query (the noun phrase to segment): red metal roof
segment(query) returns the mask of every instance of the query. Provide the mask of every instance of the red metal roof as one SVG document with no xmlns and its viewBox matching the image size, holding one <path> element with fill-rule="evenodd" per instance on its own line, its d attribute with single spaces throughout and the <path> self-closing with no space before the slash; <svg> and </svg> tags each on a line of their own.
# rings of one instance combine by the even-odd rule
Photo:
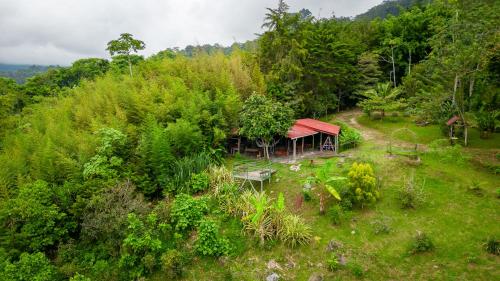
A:
<svg viewBox="0 0 500 281">
<path fill-rule="evenodd" d="M 294 124 L 289 130 L 287 136 L 288 138 L 293 139 L 300 138 L 312 135 L 319 133 L 318 132 L 308 128 L 300 125 Z"/>
<path fill-rule="evenodd" d="M 309 128 L 318 132 L 320 132 L 332 135 L 338 135 L 340 131 L 340 127 L 336 125 L 331 124 L 317 120 L 308 118 L 306 119 L 300 119 L 296 121 L 296 124 Z"/>
<path fill-rule="evenodd" d="M 341 127 L 324 122 L 317 120 L 308 118 L 306 119 L 298 119 L 292 127 L 288 132 L 288 138 L 294 139 L 308 136 L 313 135 L 317 133 L 324 133 L 332 135 L 338 135 Z"/>
<path fill-rule="evenodd" d="M 448 120 L 446 124 L 449 126 L 456 122 L 458 119 L 459 121 L 459 117 L 456 115 L 454 116 L 450 119 Z"/>
</svg>

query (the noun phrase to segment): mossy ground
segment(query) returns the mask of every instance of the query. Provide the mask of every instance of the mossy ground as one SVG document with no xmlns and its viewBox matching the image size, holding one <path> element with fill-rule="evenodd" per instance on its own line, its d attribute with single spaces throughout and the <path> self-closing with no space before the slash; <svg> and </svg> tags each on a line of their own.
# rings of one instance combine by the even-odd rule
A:
<svg viewBox="0 0 500 281">
<path fill-rule="evenodd" d="M 383 143 L 392 130 L 406 126 L 416 132 L 419 142 L 426 143 L 442 137 L 437 127 L 416 127 L 406 118 L 378 122 L 359 117 L 360 130 L 374 128 L 380 132 L 376 138 L 364 141 L 359 147 L 345 152 L 348 156 L 343 164 L 337 164 L 334 173 L 338 175 L 345 175 L 351 163 L 358 161 L 372 163 L 377 176 L 382 180 L 381 201 L 364 209 L 355 209 L 348 220 L 337 226 L 332 225 L 327 216 L 319 215 L 318 197 L 314 195 L 312 201 L 304 202 L 300 209 L 294 204 L 301 193 L 303 180 L 314 172 L 324 160 L 318 159 L 312 167 L 309 161 L 303 161 L 299 172 L 294 172 L 285 164 L 273 164 L 278 171 L 270 184 L 265 184 L 265 190 L 275 198 L 280 191 L 284 193 L 288 210 L 302 216 L 312 228 L 314 238 L 308 246 L 300 246 L 293 249 L 278 242 L 272 241 L 261 247 L 251 238 L 241 234 L 239 222 L 229 219 L 222 223 L 224 232 L 235 246 L 235 255 L 221 259 L 205 258 L 198 259 L 186 268 L 185 280 L 263 280 L 271 271 L 266 268 L 267 261 L 274 260 L 281 265 L 282 270 L 275 270 L 283 280 L 307 280 L 314 273 L 322 274 L 326 280 L 353 280 L 361 278 L 350 269 L 354 263 L 362 267 L 364 280 L 496 280 L 500 274 L 499 257 L 486 253 L 483 248 L 484 240 L 490 236 L 500 237 L 500 201 L 497 197 L 497 191 L 500 186 L 500 176 L 470 161 L 459 163 L 453 161 L 445 162 L 435 155 L 428 153 L 421 156 L 421 161 L 418 165 L 404 157 L 387 157 Z M 421 180 L 425 180 L 424 188 L 426 199 L 423 205 L 413 210 L 402 210 L 397 198 L 397 190 L 412 172 Z M 327 270 L 327 259 L 331 256 L 326 250 L 328 242 L 333 239 L 343 243 L 348 265 L 335 272 Z M 436 247 L 433 252 L 415 255 L 408 254 L 408 245 L 417 231 L 423 231 L 430 236 Z M 374 234 L 372 222 L 377 219 L 384 219 L 390 222 L 391 231 L 387 234 Z M 480 182 L 483 194 L 478 196 L 467 189 L 474 181 Z M 477 147 L 492 148 L 492 144 L 475 138 L 471 143 L 477 143 Z M 228 166 L 234 160 L 228 159 Z M 337 162 L 341 158 L 333 158 Z"/>
</svg>

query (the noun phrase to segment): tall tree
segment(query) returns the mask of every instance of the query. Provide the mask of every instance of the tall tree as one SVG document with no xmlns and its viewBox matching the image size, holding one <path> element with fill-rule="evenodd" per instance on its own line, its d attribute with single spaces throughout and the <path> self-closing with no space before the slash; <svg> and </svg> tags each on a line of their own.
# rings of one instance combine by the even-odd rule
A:
<svg viewBox="0 0 500 281">
<path fill-rule="evenodd" d="M 273 145 L 276 137 L 285 136 L 289 129 L 293 123 L 293 113 L 291 109 L 286 106 L 263 95 L 255 94 L 245 101 L 240 117 L 240 134 L 249 138 L 257 141 L 258 145 L 264 147 L 264 155 L 266 159 L 269 159 L 269 147 Z"/>
<path fill-rule="evenodd" d="M 131 34 L 127 33 L 121 34 L 119 39 L 109 41 L 107 45 L 107 50 L 110 54 L 112 56 L 116 54 L 124 55 L 127 57 L 128 61 L 130 76 L 133 76 L 132 70 L 131 53 L 137 53 L 138 50 L 145 50 L 145 43 L 142 41 L 133 38 Z"/>
</svg>

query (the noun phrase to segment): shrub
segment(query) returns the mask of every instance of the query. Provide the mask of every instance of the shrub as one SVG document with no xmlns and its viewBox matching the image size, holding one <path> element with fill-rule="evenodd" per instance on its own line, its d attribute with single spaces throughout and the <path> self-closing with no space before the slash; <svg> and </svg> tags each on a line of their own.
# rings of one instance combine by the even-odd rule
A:
<svg viewBox="0 0 500 281">
<path fill-rule="evenodd" d="M 214 221 L 206 219 L 201 221 L 198 230 L 198 238 L 195 244 L 195 250 L 200 254 L 206 256 L 218 256 L 227 255 L 230 249 L 229 242 L 226 238 L 220 237 L 218 225 Z"/>
<path fill-rule="evenodd" d="M 202 217 L 208 210 L 208 206 L 206 198 L 202 197 L 203 198 L 196 199 L 189 195 L 185 194 L 178 194 L 173 202 L 171 210 L 171 220 L 175 227 L 176 231 L 184 231 L 189 230 L 197 226 L 199 221 Z"/>
<path fill-rule="evenodd" d="M 172 240 L 170 235 L 171 230 L 171 226 L 163 222 L 159 221 L 157 216 L 154 212 L 147 215 L 145 219 L 139 218 L 136 214 L 132 213 L 128 215 L 128 235 L 123 241 L 122 247 L 123 251 L 118 265 L 124 270 L 128 271 L 133 278 L 138 278 L 152 272 L 160 263 L 160 255 L 167 247 L 166 241 Z"/>
<path fill-rule="evenodd" d="M 339 137 L 339 141 L 342 145 L 346 145 L 344 144 L 355 146 L 355 145 L 360 143 L 361 141 L 361 134 L 357 130 L 353 128 L 348 126 L 346 123 L 340 121 L 334 122 L 341 127 L 341 133 Z"/>
<path fill-rule="evenodd" d="M 162 270 L 166 273 L 169 278 L 174 279 L 181 277 L 183 273 L 183 269 L 185 261 L 183 256 L 182 253 L 177 250 L 173 249 L 171 249 L 161 255 L 161 266 Z"/>
<path fill-rule="evenodd" d="M 147 205 L 142 195 L 135 192 L 134 187 L 131 183 L 127 181 L 103 190 L 100 194 L 95 194 L 88 202 L 82 216 L 81 231 L 82 237 L 88 241 L 101 240 L 105 240 L 117 244 L 121 243 L 127 224 L 127 217 L 129 213 L 145 214 L 147 210 Z"/>
<path fill-rule="evenodd" d="M 90 278 L 78 273 L 77 272 L 74 276 L 69 279 L 69 281 L 91 281 L 91 279 Z"/>
<path fill-rule="evenodd" d="M 354 263 L 349 263 L 348 266 L 351 272 L 355 277 L 359 278 L 363 277 L 364 273 L 362 266 L 357 263 L 352 262 Z"/>
<path fill-rule="evenodd" d="M 500 242 L 494 237 L 489 237 L 486 242 L 484 246 L 486 251 L 491 254 L 498 255 L 500 255 Z"/>
<path fill-rule="evenodd" d="M 348 173 L 350 195 L 355 203 L 360 204 L 362 208 L 365 204 L 374 203 L 380 197 L 379 192 L 376 185 L 376 179 L 374 176 L 373 170 L 370 164 L 364 163 L 359 163 L 355 162 L 351 167 Z"/>
<path fill-rule="evenodd" d="M 209 185 L 215 197 L 218 197 L 220 193 L 225 193 L 225 186 L 229 184 L 233 184 L 234 183 L 234 179 L 232 176 L 231 172 L 224 166 L 210 166 L 208 170 L 209 177 L 210 181 Z"/>
<path fill-rule="evenodd" d="M 331 207 L 330 207 L 328 211 L 328 216 L 332 224 L 336 225 L 340 225 L 343 219 L 344 214 L 341 206 L 339 205 L 335 205 Z"/>
<path fill-rule="evenodd" d="M 305 245 L 309 243 L 312 236 L 310 226 L 306 225 L 302 218 L 296 215 L 289 214 L 284 216 L 281 228 L 278 233 L 278 237 L 284 242 L 292 247 L 299 245 Z"/>
<path fill-rule="evenodd" d="M 101 137 L 101 145 L 97 149 L 97 153 L 88 162 L 84 164 L 83 176 L 85 179 L 100 178 L 108 179 L 117 177 L 118 173 L 123 162 L 123 160 L 120 156 L 122 150 L 126 143 L 126 136 L 118 130 L 111 128 L 103 128 L 97 132 Z"/>
<path fill-rule="evenodd" d="M 196 174 L 192 174 L 191 177 L 190 183 L 192 191 L 196 193 L 197 192 L 199 192 L 207 190 L 209 186 L 210 180 L 208 173 L 204 172 L 203 172 Z"/>
<path fill-rule="evenodd" d="M 168 175 L 166 179 L 167 184 L 164 191 L 168 192 L 179 193 L 185 192 L 189 190 L 189 184 L 191 179 L 191 175 L 195 173 L 199 173 L 206 169 L 210 165 L 212 161 L 210 157 L 207 153 L 201 153 L 189 156 L 188 156 L 175 160 L 172 164 Z"/>
<path fill-rule="evenodd" d="M 336 253 L 332 253 L 329 258 L 328 258 L 326 262 L 329 270 L 331 271 L 335 271 L 339 270 L 342 266 L 342 264 L 341 264 L 338 256 Z"/>
<path fill-rule="evenodd" d="M 22 253 L 18 262 L 12 263 L 7 262 L 3 270 L 3 276 L 2 280 L 9 281 L 33 280 L 42 281 L 49 281 L 56 280 L 56 269 L 50 262 L 50 260 L 42 253 L 38 252 L 32 254 Z"/>
<path fill-rule="evenodd" d="M 416 236 L 413 239 L 409 246 L 409 253 L 411 254 L 415 254 L 433 251 L 435 247 L 430 237 L 426 234 L 422 232 L 418 231 Z"/>
<path fill-rule="evenodd" d="M 304 188 L 302 191 L 303 196 L 304 200 L 304 201 L 308 202 L 312 200 L 311 190 L 309 189 Z"/>
<path fill-rule="evenodd" d="M 44 181 L 39 180 L 31 184 L 21 186 L 16 197 L 6 201 L 0 209 L 0 228 L 14 239 L 6 239 L 6 243 L 14 243 L 13 248 L 25 248 L 34 251 L 45 250 L 56 245 L 67 238 L 69 234 L 76 226 L 74 222 L 69 221 L 66 213 L 62 211 L 60 207 L 55 204 L 56 196 L 54 188 Z"/>
<path fill-rule="evenodd" d="M 414 209 L 420 205 L 425 201 L 425 195 L 423 189 L 425 182 L 421 184 L 416 183 L 413 175 L 407 180 L 405 180 L 403 186 L 399 189 L 398 194 L 398 198 L 400 202 L 401 208 L 406 209 Z"/>
<path fill-rule="evenodd" d="M 477 196 L 482 196 L 484 195 L 484 191 L 482 187 L 482 183 L 479 182 L 475 180 L 473 180 L 471 184 L 468 188 L 468 191 L 472 193 Z"/>
<path fill-rule="evenodd" d="M 386 234 L 390 233 L 391 229 L 389 220 L 386 218 L 382 218 L 384 219 L 377 219 L 370 223 L 372 224 L 374 234 L 378 235 L 381 234 Z"/>
</svg>

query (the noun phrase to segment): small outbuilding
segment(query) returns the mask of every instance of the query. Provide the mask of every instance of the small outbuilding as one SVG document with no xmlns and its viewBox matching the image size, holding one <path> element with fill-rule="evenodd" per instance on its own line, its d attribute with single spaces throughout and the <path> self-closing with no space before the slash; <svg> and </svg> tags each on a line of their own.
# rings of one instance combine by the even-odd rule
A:
<svg viewBox="0 0 500 281">
<path fill-rule="evenodd" d="M 287 138 L 291 140 L 293 144 L 293 159 L 296 160 L 297 150 L 297 140 L 301 140 L 301 152 L 304 153 L 304 145 L 306 137 L 312 137 L 312 148 L 315 149 L 315 135 L 319 134 L 319 151 L 329 150 L 338 153 L 339 142 L 340 126 L 335 125 L 324 122 L 315 119 L 307 118 L 305 119 L 300 119 L 296 120 L 293 126 L 288 130 Z"/>
</svg>

